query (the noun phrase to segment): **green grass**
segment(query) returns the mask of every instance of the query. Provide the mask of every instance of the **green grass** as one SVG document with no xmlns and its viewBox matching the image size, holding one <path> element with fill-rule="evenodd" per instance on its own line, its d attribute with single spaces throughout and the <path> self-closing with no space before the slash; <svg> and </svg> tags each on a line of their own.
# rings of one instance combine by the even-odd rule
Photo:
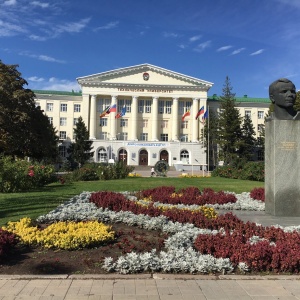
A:
<svg viewBox="0 0 300 300">
<path fill-rule="evenodd" d="M 197 187 L 201 190 L 209 187 L 216 191 L 224 190 L 225 191 L 232 191 L 238 193 L 251 191 L 255 187 L 263 187 L 265 183 L 261 182 L 229 179 L 216 177 L 204 178 L 147 178 L 144 177 L 140 178 L 128 178 L 120 180 L 81 182 L 68 183 L 63 185 L 59 184 L 53 184 L 32 192 L 22 193 L 16 193 L 6 194 L 0 193 L 0 226 L 4 225 L 9 221 L 16 221 L 23 217 L 29 217 L 33 219 L 48 212 L 71 197 L 75 195 L 79 194 L 83 191 L 98 191 L 102 190 L 113 191 L 135 191 L 162 186 L 174 186 L 178 189 L 193 186 Z"/>
</svg>

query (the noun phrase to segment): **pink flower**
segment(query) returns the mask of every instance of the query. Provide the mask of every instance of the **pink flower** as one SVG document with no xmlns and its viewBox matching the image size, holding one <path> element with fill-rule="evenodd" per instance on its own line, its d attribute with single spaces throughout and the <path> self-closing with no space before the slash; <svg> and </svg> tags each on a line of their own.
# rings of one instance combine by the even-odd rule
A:
<svg viewBox="0 0 300 300">
<path fill-rule="evenodd" d="M 29 176 L 32 177 L 34 176 L 34 171 L 32 170 L 31 169 L 28 173 Z"/>
</svg>

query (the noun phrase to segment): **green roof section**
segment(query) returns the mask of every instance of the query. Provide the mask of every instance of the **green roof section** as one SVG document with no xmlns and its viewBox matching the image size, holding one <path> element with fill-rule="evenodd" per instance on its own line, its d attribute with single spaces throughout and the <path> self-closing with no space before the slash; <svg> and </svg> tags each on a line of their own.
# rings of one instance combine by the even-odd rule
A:
<svg viewBox="0 0 300 300">
<path fill-rule="evenodd" d="M 45 90 L 33 90 L 34 93 L 37 94 L 55 95 L 72 96 L 82 96 L 82 92 L 80 91 L 81 92 L 76 92 L 72 91 L 72 92 L 65 91 L 61 91 Z"/>
<path fill-rule="evenodd" d="M 268 98 L 255 98 L 249 97 L 246 95 L 242 96 L 244 97 L 235 97 L 236 102 L 239 103 L 271 103 L 270 99 Z M 221 97 L 215 94 L 212 96 L 208 96 L 208 101 L 220 101 L 220 99 Z"/>
</svg>

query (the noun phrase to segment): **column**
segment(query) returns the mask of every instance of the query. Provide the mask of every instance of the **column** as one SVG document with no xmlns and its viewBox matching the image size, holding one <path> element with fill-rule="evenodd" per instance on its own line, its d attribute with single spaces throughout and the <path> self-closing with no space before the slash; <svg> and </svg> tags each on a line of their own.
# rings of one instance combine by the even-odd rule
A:
<svg viewBox="0 0 300 300">
<path fill-rule="evenodd" d="M 199 121 L 195 119 L 197 113 L 199 109 L 199 98 L 193 98 L 192 110 L 191 114 L 192 122 L 192 142 L 197 142 L 198 140 L 199 132 L 199 128 L 198 123 Z"/>
<path fill-rule="evenodd" d="M 172 113 L 172 140 L 177 141 L 178 141 L 180 137 L 179 134 L 179 124 L 180 126 L 178 115 L 178 98 L 176 97 L 177 98 L 173 98 Z"/>
<path fill-rule="evenodd" d="M 111 112 L 109 115 L 110 125 L 110 140 L 116 140 L 116 121 L 115 117 L 116 113 L 115 112 Z M 115 104 L 117 104 L 117 97 L 116 95 L 112 95 L 111 98 L 111 106 Z"/>
<path fill-rule="evenodd" d="M 129 135 L 131 140 L 138 140 L 137 135 L 138 116 L 138 96 L 132 96 L 131 114 L 132 115 L 131 120 L 131 131 Z"/>
<path fill-rule="evenodd" d="M 153 97 L 152 113 L 151 117 L 152 131 L 152 141 L 158 141 L 157 135 L 158 129 L 158 97 Z"/>
<path fill-rule="evenodd" d="M 96 139 L 96 124 L 97 120 L 96 113 L 96 100 L 97 96 L 96 95 L 92 95 L 91 98 L 91 102 L 90 119 L 90 139 Z"/>
<path fill-rule="evenodd" d="M 90 134 L 90 95 L 88 94 L 83 94 L 82 97 L 82 103 L 81 107 L 82 111 L 82 115 L 83 121 L 84 121 L 89 132 Z"/>
</svg>

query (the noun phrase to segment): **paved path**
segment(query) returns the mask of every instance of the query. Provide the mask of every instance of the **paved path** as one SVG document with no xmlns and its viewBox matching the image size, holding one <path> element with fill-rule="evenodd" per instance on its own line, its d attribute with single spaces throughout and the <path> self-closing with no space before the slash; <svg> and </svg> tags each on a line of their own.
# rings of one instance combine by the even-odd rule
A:
<svg viewBox="0 0 300 300">
<path fill-rule="evenodd" d="M 41 299 L 45 300 L 52 299 L 58 300 L 62 299 L 69 300 L 101 299 L 120 300 L 142 299 L 157 300 L 221 300 L 249 300 L 253 299 L 258 300 L 285 300 L 300 299 L 300 275 L 292 279 L 292 276 L 279 276 L 274 279 L 267 277 L 253 277 L 231 276 L 221 276 L 217 278 L 213 276 L 167 276 L 164 278 L 160 278 L 154 274 L 153 278 L 148 275 L 144 276 L 129 276 L 125 279 L 97 278 L 89 278 L 89 276 L 52 278 L 20 279 L 4 278 L 0 279 L 0 299 L 7 299 L 30 300 Z"/>
</svg>

